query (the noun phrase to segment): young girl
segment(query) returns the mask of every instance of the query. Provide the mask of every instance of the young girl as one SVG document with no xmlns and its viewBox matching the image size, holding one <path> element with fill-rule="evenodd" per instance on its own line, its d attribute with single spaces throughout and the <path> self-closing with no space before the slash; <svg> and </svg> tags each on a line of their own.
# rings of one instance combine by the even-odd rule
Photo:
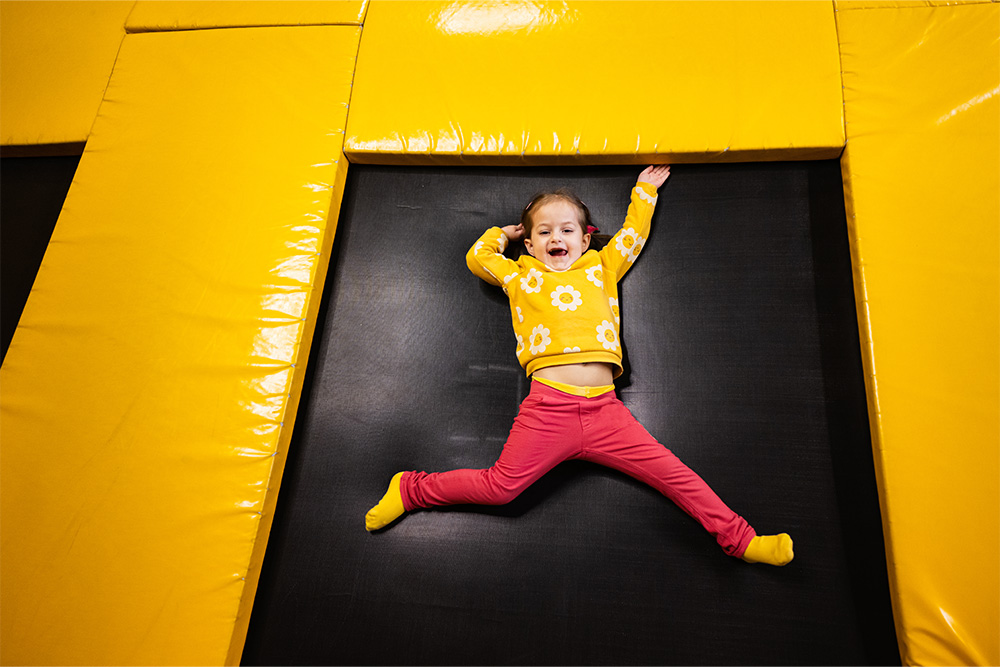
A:
<svg viewBox="0 0 1000 667">
<path fill-rule="evenodd" d="M 758 536 L 745 520 L 726 506 L 701 478 L 647 433 L 615 395 L 613 381 L 622 373 L 617 284 L 634 262 L 648 236 L 658 188 L 669 178 L 669 165 L 648 166 L 638 177 L 623 227 L 601 251 L 590 250 L 590 211 L 575 195 L 565 190 L 537 195 L 524 209 L 520 224 L 487 230 L 466 256 L 469 267 L 478 277 L 502 288 L 509 298 L 519 361 L 533 381 L 497 462 L 490 468 L 439 473 L 403 472 L 395 474 L 383 499 L 365 515 L 369 532 L 385 527 L 408 510 L 450 504 L 506 504 L 563 460 L 580 459 L 595 462 L 624 472 L 658 489 L 706 528 L 727 553 L 749 562 L 785 565 L 793 559 L 793 543 L 788 534 Z M 501 254 L 509 242 L 523 240 L 529 254 L 514 262 Z"/>
</svg>

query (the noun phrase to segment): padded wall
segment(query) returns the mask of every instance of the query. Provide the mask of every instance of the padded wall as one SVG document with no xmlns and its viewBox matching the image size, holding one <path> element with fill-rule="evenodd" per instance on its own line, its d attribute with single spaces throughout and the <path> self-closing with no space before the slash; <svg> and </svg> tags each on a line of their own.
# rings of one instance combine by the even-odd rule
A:
<svg viewBox="0 0 1000 667">
<path fill-rule="evenodd" d="M 352 161 L 370 163 L 457 163 L 514 164 L 621 163 L 836 158 L 843 148 L 842 93 L 835 22 L 829 3 L 579 2 L 397 2 L 374 0 L 368 10 L 348 128 L 347 153 Z"/>
<path fill-rule="evenodd" d="M 869 410 L 882 502 L 895 615 L 903 660 L 909 664 L 1000 664 L 1000 358 L 1000 141 L 999 4 L 986 2 L 947 6 L 907 3 L 837 3 L 837 16 L 843 58 L 848 145 L 843 161 L 859 315 L 868 381 Z"/>
<path fill-rule="evenodd" d="M 173 0 L 138 0 L 128 18 L 126 29 L 131 32 L 183 30 L 228 27 L 319 25 L 360 25 L 364 17 L 368 0 L 326 0 L 320 3 L 313 0 L 256 0 L 252 2 Z"/>
<path fill-rule="evenodd" d="M 104 101 L 2 369 L 3 440 L 0 557 L 4 664 L 216 664 L 238 660 L 300 388 L 324 276 L 346 170 L 341 148 L 360 27 L 298 27 L 127 35 Z"/>
<path fill-rule="evenodd" d="M 79 154 L 95 119 L 124 34 L 124 24 L 134 2 L 18 2 L 0 1 L 0 78 L 3 88 L 0 97 L 0 142 L 8 155 L 12 146 L 33 146 L 33 153 L 62 153 Z"/>
</svg>

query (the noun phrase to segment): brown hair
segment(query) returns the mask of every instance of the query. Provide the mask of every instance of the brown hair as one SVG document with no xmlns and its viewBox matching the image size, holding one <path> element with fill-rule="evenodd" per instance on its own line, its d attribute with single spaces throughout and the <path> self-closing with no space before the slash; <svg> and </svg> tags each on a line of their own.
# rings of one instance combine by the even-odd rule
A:
<svg viewBox="0 0 1000 667">
<path fill-rule="evenodd" d="M 591 217 L 588 207 L 577 195 L 567 188 L 561 188 L 554 191 L 543 192 L 536 194 L 523 210 L 520 221 L 524 229 L 525 235 L 530 237 L 533 223 L 532 214 L 539 207 L 557 200 L 562 200 L 574 206 L 579 214 L 579 219 L 584 235 L 592 224 Z"/>
</svg>

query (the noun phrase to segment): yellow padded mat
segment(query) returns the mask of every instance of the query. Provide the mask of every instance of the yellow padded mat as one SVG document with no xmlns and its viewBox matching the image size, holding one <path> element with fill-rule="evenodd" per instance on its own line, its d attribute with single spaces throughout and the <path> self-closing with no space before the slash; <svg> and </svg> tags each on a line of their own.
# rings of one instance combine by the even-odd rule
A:
<svg viewBox="0 0 1000 667">
<path fill-rule="evenodd" d="M 128 34 L 97 120 L 0 374 L 3 456 L 0 460 L 0 565 L 4 664 L 238 664 L 300 388 L 346 173 L 342 144 L 360 27 L 296 27 Z"/>
<path fill-rule="evenodd" d="M 997 47 L 1000 42 L 1000 5 L 991 3 L 950 6 L 838 3 L 838 25 L 842 47 L 848 140 L 843 165 L 872 428 L 896 624 L 904 664 L 1000 664 L 1000 338 L 1000 72 Z"/>
<path fill-rule="evenodd" d="M 360 25 L 363 20 L 368 0 L 327 0 L 320 2 L 313 0 L 289 0 L 241 2 L 210 0 L 138 0 L 125 25 L 129 32 L 135 32 L 263 26 L 330 25 Z"/>
<path fill-rule="evenodd" d="M 839 157 L 843 147 L 842 92 L 835 23 L 829 3 L 579 2 L 397 2 L 372 0 L 366 19 L 345 150 L 352 161 L 376 163 L 429 162 L 493 164 L 595 162 L 767 160 Z"/>
<path fill-rule="evenodd" d="M 124 23 L 134 3 L 105 1 L 55 2 L 12 2 L 0 1 L 0 80 L 2 87 L 0 98 L 0 142 L 4 146 L 36 146 L 42 144 L 77 144 L 63 151 L 69 154 L 79 154 L 95 119 L 125 31 Z"/>
<path fill-rule="evenodd" d="M 862 9 L 882 9 L 880 10 L 913 8 L 922 7 L 944 7 L 968 4 L 985 4 L 999 0 L 834 0 L 835 11 L 852 11 Z"/>
</svg>

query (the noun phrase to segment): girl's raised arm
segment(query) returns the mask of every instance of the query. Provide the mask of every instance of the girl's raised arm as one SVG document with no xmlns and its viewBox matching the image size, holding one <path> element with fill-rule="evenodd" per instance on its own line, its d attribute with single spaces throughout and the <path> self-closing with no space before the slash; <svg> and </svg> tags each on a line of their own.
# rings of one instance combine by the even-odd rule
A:
<svg viewBox="0 0 1000 667">
<path fill-rule="evenodd" d="M 670 173 L 670 167 L 666 165 L 651 165 L 641 172 L 631 195 L 631 200 L 623 227 L 600 252 L 602 263 L 607 273 L 614 276 L 615 281 L 619 280 L 631 267 L 644 245 L 650 229 L 651 221 L 657 198 L 657 188 L 665 183 Z"/>
<path fill-rule="evenodd" d="M 492 227 L 486 231 L 468 252 L 466 258 L 468 267 L 475 275 L 489 283 L 502 287 L 519 271 L 517 263 L 502 254 L 510 241 L 517 240 L 523 236 L 523 231 L 518 235 L 517 230 L 521 225 L 511 225 L 503 228 Z"/>
</svg>

